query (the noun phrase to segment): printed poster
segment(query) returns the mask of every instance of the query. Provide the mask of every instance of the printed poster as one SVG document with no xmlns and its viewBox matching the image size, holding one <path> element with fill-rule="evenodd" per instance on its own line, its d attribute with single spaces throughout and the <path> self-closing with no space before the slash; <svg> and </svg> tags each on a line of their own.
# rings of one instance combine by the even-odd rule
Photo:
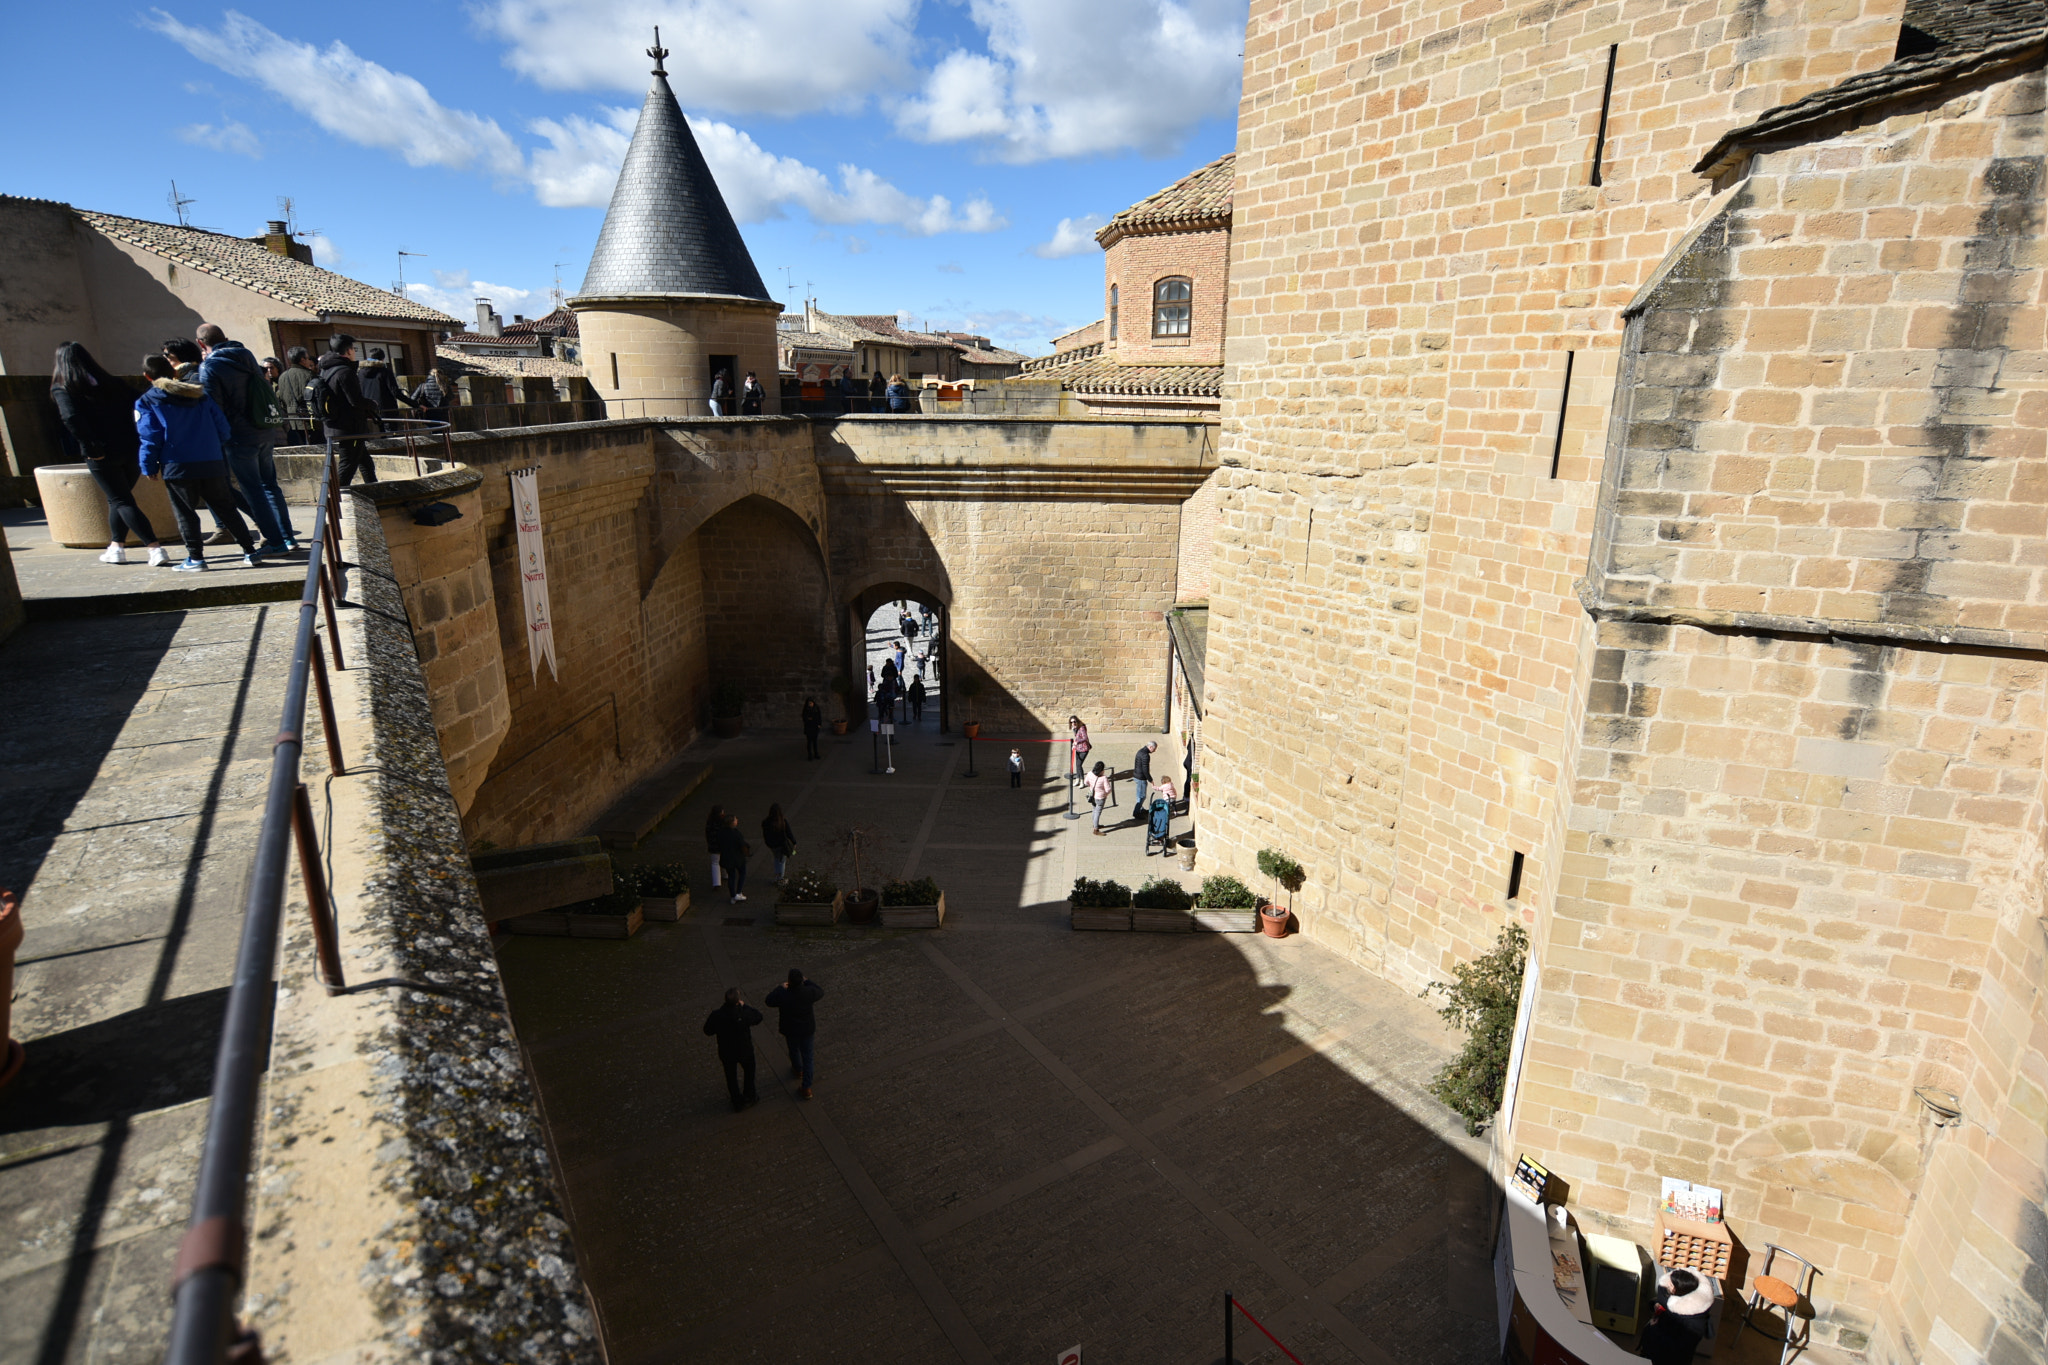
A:
<svg viewBox="0 0 2048 1365">
<path fill-rule="evenodd" d="M 538 466 L 509 473 L 519 558 L 522 599 L 532 677 L 536 680 L 541 660 L 545 657 L 552 679 L 559 681 L 548 589 L 537 486 Z"/>
</svg>

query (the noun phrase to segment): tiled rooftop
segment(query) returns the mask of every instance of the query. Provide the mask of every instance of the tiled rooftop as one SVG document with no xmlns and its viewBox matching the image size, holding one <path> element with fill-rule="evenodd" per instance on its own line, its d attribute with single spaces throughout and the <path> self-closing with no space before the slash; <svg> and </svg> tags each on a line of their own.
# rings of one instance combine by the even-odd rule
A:
<svg viewBox="0 0 2048 1365">
<path fill-rule="evenodd" d="M 1124 236 L 1212 227 L 1227 226 L 1231 217 L 1234 187 L 1234 153 L 1224 155 L 1169 186 L 1116 214 L 1095 236 L 1099 244 L 1106 249 Z"/>
<path fill-rule="evenodd" d="M 1028 362 L 1019 380 L 1054 383 L 1071 392 L 1139 396 L 1220 398 L 1221 365 L 1126 365 L 1102 356 L 1100 343 Z"/>
<path fill-rule="evenodd" d="M 349 277 L 271 252 L 264 245 L 213 231 L 73 209 L 90 226 L 112 239 L 134 245 L 194 270 L 312 312 L 452 325 L 455 319 L 432 308 Z"/>
</svg>

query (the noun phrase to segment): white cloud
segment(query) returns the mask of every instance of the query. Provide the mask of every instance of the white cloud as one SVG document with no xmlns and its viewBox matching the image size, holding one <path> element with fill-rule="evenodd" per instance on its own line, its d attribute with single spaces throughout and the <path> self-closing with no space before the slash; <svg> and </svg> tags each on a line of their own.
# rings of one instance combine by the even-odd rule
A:
<svg viewBox="0 0 2048 1365">
<path fill-rule="evenodd" d="M 1031 247 L 1032 254 L 1044 259 L 1058 259 L 1073 256 L 1100 249 L 1095 238 L 1096 231 L 1107 221 L 1097 214 L 1088 214 L 1078 218 L 1062 218 L 1056 226 L 1051 239 Z"/>
<path fill-rule="evenodd" d="M 902 54 L 913 49 L 918 0 L 727 0 L 487 0 L 476 12 L 483 28 L 509 44 L 505 65 L 547 88 L 645 91 L 651 64 L 642 51 L 660 25 L 671 84 L 695 107 L 736 114 L 767 113 L 790 115 L 822 109 L 851 110 L 877 90 L 900 87 L 913 79 Z"/>
<path fill-rule="evenodd" d="M 449 271 L 433 270 L 434 283 L 408 281 L 405 293 L 413 299 L 457 318 L 466 328 L 475 324 L 477 297 L 490 299 L 494 309 L 508 322 L 517 314 L 536 316 L 547 312 L 553 305 L 547 290 L 526 289 L 474 279 L 467 269 Z"/>
<path fill-rule="evenodd" d="M 936 269 L 939 273 L 958 274 L 964 274 L 964 268 L 956 262 L 946 262 L 938 265 Z"/>
<path fill-rule="evenodd" d="M 954 51 L 928 73 L 921 94 L 901 102 L 894 113 L 899 131 L 925 142 L 985 141 L 1004 161 L 1021 162 L 1131 149 L 1154 155 L 1172 152 L 1199 122 L 1233 114 L 1239 92 L 1247 0 L 968 0 L 971 18 L 986 34 L 987 52 Z"/>
<path fill-rule="evenodd" d="M 343 255 L 337 244 L 330 238 L 323 234 L 316 233 L 307 238 L 307 242 L 311 249 L 315 264 L 325 267 L 332 267 L 342 260 Z"/>
<path fill-rule="evenodd" d="M 528 155 L 494 120 L 439 104 L 421 82 L 362 58 L 338 42 L 323 51 L 286 39 L 245 16 L 229 11 L 219 33 L 188 27 L 160 10 L 148 23 L 205 62 L 264 87 L 332 133 L 356 143 L 396 152 L 411 165 L 483 170 L 504 181 L 523 180 L 541 203 L 552 207 L 607 206 L 638 113 L 633 109 L 603 107 L 597 115 L 533 120 L 528 129 L 548 142 Z M 841 164 L 836 185 L 825 173 L 794 158 L 775 155 L 730 124 L 706 118 L 692 124 L 696 138 L 737 221 L 747 223 L 780 217 L 795 206 L 823 225 L 881 224 L 918 237 L 947 232 L 989 232 L 1008 225 L 990 201 L 978 196 L 956 206 L 947 196 L 913 197 L 864 167 Z"/>
<path fill-rule="evenodd" d="M 864 239 L 849 234 L 845 241 L 845 249 L 848 254 L 866 254 L 870 249 L 870 243 Z"/>
<path fill-rule="evenodd" d="M 158 9 L 145 22 L 202 61 L 230 74 L 255 82 L 329 132 L 357 144 L 394 151 L 410 165 L 465 169 L 476 167 L 506 178 L 524 172 L 524 156 L 515 142 L 494 121 L 440 105 L 420 82 L 363 58 L 338 41 L 322 51 L 311 44 L 291 41 L 238 13 L 229 10 L 217 32 L 187 26 Z"/>
<path fill-rule="evenodd" d="M 256 134 L 245 125 L 230 119 L 219 125 L 195 124 L 179 128 L 176 133 L 182 141 L 218 151 L 260 158 L 261 146 Z"/>
</svg>

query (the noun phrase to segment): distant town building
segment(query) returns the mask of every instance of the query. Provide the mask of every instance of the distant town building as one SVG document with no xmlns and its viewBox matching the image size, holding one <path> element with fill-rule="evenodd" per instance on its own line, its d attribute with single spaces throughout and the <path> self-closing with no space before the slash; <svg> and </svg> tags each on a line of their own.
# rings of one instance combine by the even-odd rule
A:
<svg viewBox="0 0 2048 1365">
<path fill-rule="evenodd" d="M 877 372 L 885 377 L 900 374 L 914 386 L 957 383 L 965 379 L 984 382 L 1005 378 L 1020 371 L 1027 357 L 993 346 L 989 339 L 975 334 L 913 331 L 902 326 L 895 314 L 834 315 L 817 308 L 814 301 L 806 304 L 805 325 L 807 330 L 853 353 L 855 378 L 864 380 Z"/>
</svg>

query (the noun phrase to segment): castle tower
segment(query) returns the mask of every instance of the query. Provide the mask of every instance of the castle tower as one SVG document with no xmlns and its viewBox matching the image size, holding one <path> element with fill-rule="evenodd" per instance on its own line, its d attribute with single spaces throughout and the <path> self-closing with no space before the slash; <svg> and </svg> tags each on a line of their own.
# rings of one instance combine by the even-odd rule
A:
<svg viewBox="0 0 2048 1365">
<path fill-rule="evenodd" d="M 698 417 L 707 415 L 713 375 L 729 369 L 735 389 L 747 370 L 755 371 L 767 393 L 765 412 L 778 412 L 776 320 L 782 306 L 770 298 L 666 78 L 657 28 L 653 77 L 581 290 L 566 303 L 578 316 L 586 374 L 613 416 Z"/>
</svg>

